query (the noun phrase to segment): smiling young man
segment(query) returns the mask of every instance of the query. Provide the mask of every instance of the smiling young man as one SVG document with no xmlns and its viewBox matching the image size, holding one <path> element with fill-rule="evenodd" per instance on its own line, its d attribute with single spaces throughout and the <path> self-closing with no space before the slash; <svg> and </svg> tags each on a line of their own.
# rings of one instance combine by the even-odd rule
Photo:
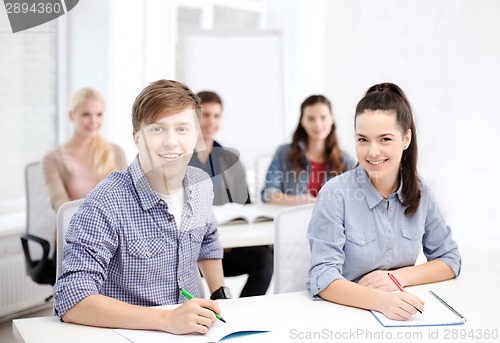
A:
<svg viewBox="0 0 500 343">
<path fill-rule="evenodd" d="M 223 205 L 230 202 L 242 204 L 250 203 L 250 199 L 246 179 L 246 173 L 243 165 L 240 160 L 238 151 L 227 147 L 223 147 L 215 138 L 218 133 L 222 122 L 223 106 L 222 99 L 218 94 L 212 91 L 202 91 L 197 94 L 200 100 L 201 108 L 200 126 L 202 137 L 202 145 L 194 155 L 188 165 L 202 169 L 209 174 L 212 178 L 214 193 L 214 200 L 213 205 Z"/>
<path fill-rule="evenodd" d="M 187 166 L 199 134 L 198 120 L 200 107 L 197 96 L 186 86 L 176 81 L 160 80 L 148 85 L 137 97 L 132 109 L 133 137 L 139 154 L 126 170 L 109 175 L 86 197 L 85 201 L 72 219 L 67 233 L 64 251 L 63 270 L 54 287 L 54 311 L 63 321 L 101 327 L 157 330 L 180 334 L 195 332 L 204 334 L 215 321 L 215 316 L 211 309 L 219 314 L 220 308 L 216 302 L 206 299 L 194 299 L 186 301 L 179 291 L 182 287 L 196 296 L 200 294 L 198 266 L 202 272 L 212 293 L 224 286 L 221 259 L 223 255 L 211 206 L 213 195 L 210 178 L 201 170 Z M 184 303 L 173 310 L 159 310 L 151 306 Z"/>
</svg>

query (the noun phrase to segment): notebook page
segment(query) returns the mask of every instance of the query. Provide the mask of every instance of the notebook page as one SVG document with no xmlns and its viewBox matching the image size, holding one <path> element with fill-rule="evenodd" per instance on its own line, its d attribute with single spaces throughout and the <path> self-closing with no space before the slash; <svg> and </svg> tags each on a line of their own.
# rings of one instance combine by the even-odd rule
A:
<svg viewBox="0 0 500 343">
<path fill-rule="evenodd" d="M 432 326 L 453 325 L 457 325 L 465 323 L 465 318 L 460 317 L 442 303 L 429 292 L 410 292 L 421 298 L 425 302 L 424 306 L 424 310 L 422 314 L 418 313 L 418 312 L 407 320 L 403 321 L 391 320 L 381 313 L 375 311 L 371 311 L 375 317 L 383 326 L 388 327 L 395 326 L 393 327 L 410 326 Z"/>
<path fill-rule="evenodd" d="M 187 343 L 197 343 L 218 342 L 225 337 L 234 334 L 252 334 L 265 332 L 269 332 L 271 330 L 249 326 L 245 324 L 234 324 L 222 323 L 221 321 L 217 320 L 210 328 L 205 335 L 196 334 L 177 335 L 165 332 L 142 330 L 116 329 L 113 331 L 134 343 L 166 343 L 170 342 Z"/>
</svg>

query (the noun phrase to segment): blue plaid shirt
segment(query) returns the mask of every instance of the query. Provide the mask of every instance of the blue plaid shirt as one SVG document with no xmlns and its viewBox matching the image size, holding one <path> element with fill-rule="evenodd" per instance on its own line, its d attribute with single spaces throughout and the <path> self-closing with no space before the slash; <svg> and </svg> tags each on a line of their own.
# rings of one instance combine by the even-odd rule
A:
<svg viewBox="0 0 500 343">
<path fill-rule="evenodd" d="M 185 301 L 178 290 L 183 287 L 196 295 L 200 295 L 197 261 L 204 259 L 220 259 L 224 255 L 218 238 L 217 227 L 212 208 L 213 191 L 210 179 L 206 173 L 196 168 L 188 167 L 183 182 L 185 202 L 182 214 L 182 228 L 178 230 L 175 219 L 168 211 L 168 205 L 155 194 L 136 159 L 125 171 L 109 174 L 89 195 L 71 220 L 65 239 L 62 273 L 55 284 L 53 292 L 55 300 L 54 313 L 60 317 L 76 304 L 90 295 L 102 294 L 132 304 L 144 306 L 154 306 L 181 303 Z"/>
</svg>

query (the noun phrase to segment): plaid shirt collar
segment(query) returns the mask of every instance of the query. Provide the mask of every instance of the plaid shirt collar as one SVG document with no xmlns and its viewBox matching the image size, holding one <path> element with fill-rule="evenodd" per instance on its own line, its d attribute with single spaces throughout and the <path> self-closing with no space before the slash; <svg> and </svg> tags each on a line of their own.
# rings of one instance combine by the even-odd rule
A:
<svg viewBox="0 0 500 343">
<path fill-rule="evenodd" d="M 156 206 L 161 200 L 149 183 L 140 164 L 138 157 L 138 155 L 130 165 L 129 170 L 132 180 L 133 185 L 137 193 L 141 207 L 146 211 Z M 183 182 L 185 193 L 186 204 L 191 206 L 194 212 L 196 209 L 196 201 L 192 201 L 193 197 L 194 188 L 196 180 L 193 179 L 191 167 L 187 167 Z"/>
</svg>

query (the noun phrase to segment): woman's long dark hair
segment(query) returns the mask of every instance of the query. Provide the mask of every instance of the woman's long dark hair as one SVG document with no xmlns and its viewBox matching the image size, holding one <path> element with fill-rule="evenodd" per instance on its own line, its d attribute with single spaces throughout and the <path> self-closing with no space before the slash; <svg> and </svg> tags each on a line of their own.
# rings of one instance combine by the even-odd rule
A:
<svg viewBox="0 0 500 343">
<path fill-rule="evenodd" d="M 331 103 L 325 96 L 319 95 L 313 95 L 304 100 L 304 101 L 301 105 L 301 111 L 298 125 L 293 135 L 290 154 L 289 157 L 293 167 L 297 171 L 305 170 L 307 167 L 306 157 L 305 155 L 306 151 L 299 145 L 302 143 L 307 147 L 308 141 L 308 135 L 301 123 L 304 113 L 304 108 L 320 103 L 325 104 L 329 108 L 330 114 L 332 114 Z M 336 133 L 336 127 L 333 122 L 329 135 L 325 138 L 325 146 L 324 155 L 325 161 L 329 164 L 331 177 L 338 175 L 346 171 L 346 166 L 343 159 L 341 150 L 338 145 Z"/>
<path fill-rule="evenodd" d="M 416 129 L 410 104 L 403 91 L 397 85 L 390 83 L 380 83 L 369 88 L 363 99 L 360 100 L 356 107 L 355 122 L 356 124 L 356 118 L 366 110 L 374 110 L 394 111 L 396 114 L 396 121 L 404 134 L 411 129 L 411 142 L 408 148 L 403 151 L 400 170 L 400 174 L 403 180 L 403 186 L 402 190 L 403 196 L 402 203 L 406 206 L 405 215 L 410 216 L 416 212 L 419 206 L 421 195 L 421 190 L 419 184 L 419 178 L 417 170 L 417 166 L 418 150 Z"/>
</svg>

